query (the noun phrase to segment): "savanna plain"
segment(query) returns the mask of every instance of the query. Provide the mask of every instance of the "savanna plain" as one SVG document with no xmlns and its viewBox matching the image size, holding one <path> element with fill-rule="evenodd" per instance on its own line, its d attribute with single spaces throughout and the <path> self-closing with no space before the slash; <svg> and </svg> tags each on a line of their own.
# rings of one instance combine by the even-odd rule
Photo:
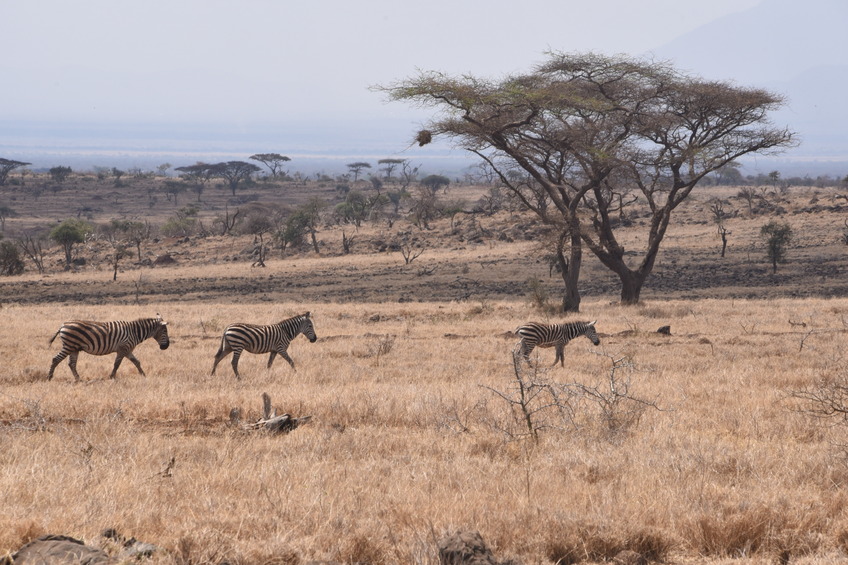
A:
<svg viewBox="0 0 848 565">
<path fill-rule="evenodd" d="M 209 234 L 158 238 L 145 244 L 144 254 L 177 258 L 167 267 L 126 259 L 114 277 L 105 243 L 87 242 L 85 265 L 62 271 L 60 250 L 48 250 L 48 269 L 0 279 L 0 555 L 46 533 L 65 534 L 95 543 L 106 527 L 161 547 L 151 563 L 438 563 L 438 542 L 446 533 L 477 530 L 498 559 L 542 564 L 610 561 L 624 549 L 660 563 L 848 563 L 848 459 L 844 391 L 848 381 L 848 260 L 842 236 L 845 188 L 795 187 L 773 198 L 781 210 L 756 215 L 730 188 L 702 190 L 679 213 L 638 306 L 618 305 L 614 276 L 587 257 L 580 314 L 556 313 L 558 277 L 538 256 L 544 228 L 518 211 L 435 219 L 427 230 L 399 220 L 354 227 L 328 221 L 318 233 L 323 248 L 270 252 L 264 268 L 249 266 L 254 236 Z M 162 352 L 151 340 L 135 349 L 147 376 L 125 361 L 114 380 L 108 378 L 113 358 L 80 355 L 78 384 L 64 361 L 48 383 L 46 373 L 59 345 L 48 340 L 66 319 L 133 319 L 158 313 L 167 321 L 172 345 Z M 269 370 L 266 356 L 243 354 L 237 381 L 227 359 L 209 376 L 222 331 L 230 322 L 272 323 L 307 310 L 314 319 L 317 343 L 298 336 L 288 349 L 298 370 L 278 358 Z M 514 329 L 526 321 L 598 320 L 599 347 L 581 337 L 567 345 L 565 367 L 554 366 L 552 349 L 534 350 L 530 365 L 513 362 Z M 776 274 L 772 272 L 758 232 L 772 213 L 791 224 L 796 236 Z M 284 435 L 245 428 L 261 416 L 263 392 L 278 411 L 309 420 Z M 739 212 L 726 221 L 732 234 L 725 258 L 708 210 L 717 197 Z M 396 237 L 418 237 L 419 256 L 407 263 L 398 247 L 383 245 Z M 72 189 L 30 205 L 56 217 Z M 119 197 L 100 197 L 94 222 L 115 217 Z M 227 195 L 204 195 L 210 225 Z M 639 249 L 640 221 L 621 232 L 628 248 Z M 7 220 L 7 234 L 35 222 L 36 212 Z M 351 254 L 341 251 L 342 232 L 355 238 Z M 151 213 L 167 215 L 175 204 L 159 202 Z M 470 202 L 482 189 L 468 187 L 465 196 Z"/>
</svg>

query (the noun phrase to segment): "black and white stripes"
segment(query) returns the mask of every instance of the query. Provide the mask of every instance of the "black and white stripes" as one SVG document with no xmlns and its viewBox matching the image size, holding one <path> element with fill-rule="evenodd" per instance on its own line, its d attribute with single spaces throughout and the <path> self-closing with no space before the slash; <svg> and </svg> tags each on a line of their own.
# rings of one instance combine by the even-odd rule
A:
<svg viewBox="0 0 848 565">
<path fill-rule="evenodd" d="M 558 324 L 546 324 L 531 322 L 518 328 L 515 333 L 521 337 L 519 345 L 519 353 L 529 362 L 529 354 L 537 347 L 556 347 L 556 356 L 553 366 L 558 362 L 564 367 L 564 358 L 563 351 L 566 344 L 571 340 L 582 335 L 586 336 L 595 346 L 599 345 L 600 341 L 595 329 L 595 321 L 590 322 L 578 322 Z"/>
<path fill-rule="evenodd" d="M 238 371 L 238 363 L 242 351 L 259 354 L 264 353 L 271 353 L 267 365 L 269 369 L 278 353 L 294 368 L 294 362 L 287 353 L 287 349 L 290 343 L 298 334 L 302 333 L 313 343 L 317 340 L 310 313 L 306 313 L 292 317 L 275 324 L 266 326 L 241 323 L 232 324 L 225 329 L 218 352 L 216 353 L 211 374 L 214 375 L 218 363 L 231 352 L 233 353 L 232 365 L 236 378 L 240 378 Z"/>
<path fill-rule="evenodd" d="M 133 321 L 96 322 L 92 321 L 70 321 L 65 323 L 50 340 L 51 344 L 57 336 L 61 338 L 62 349 L 53 359 L 48 375 L 48 381 L 53 378 L 55 368 L 65 357 L 69 357 L 69 366 L 76 380 L 80 379 L 76 366 L 78 356 L 81 351 L 98 356 L 117 353 L 110 379 L 114 378 L 122 360 L 126 357 L 135 365 L 140 374 L 145 375 L 138 360 L 132 353 L 135 347 L 148 338 L 154 338 L 162 350 L 167 349 L 170 343 L 166 324 L 161 317 L 152 318 L 140 319 Z"/>
</svg>

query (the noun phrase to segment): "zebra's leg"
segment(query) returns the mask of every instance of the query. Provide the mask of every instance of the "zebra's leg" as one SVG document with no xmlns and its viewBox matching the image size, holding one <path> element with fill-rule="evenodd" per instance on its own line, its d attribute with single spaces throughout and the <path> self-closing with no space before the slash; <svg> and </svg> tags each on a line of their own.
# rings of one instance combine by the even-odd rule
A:
<svg viewBox="0 0 848 565">
<path fill-rule="evenodd" d="M 277 352 L 275 351 L 271 351 L 267 365 L 267 368 L 270 369 L 275 358 L 277 354 Z"/>
<path fill-rule="evenodd" d="M 142 376 L 146 376 L 146 375 L 142 368 L 139 360 L 138 360 L 131 352 L 126 355 L 126 358 L 130 360 L 136 367 L 138 371 Z"/>
<path fill-rule="evenodd" d="M 109 378 L 114 379 L 116 375 L 117 371 L 123 360 L 125 356 L 122 352 L 117 352 L 112 372 Z"/>
<path fill-rule="evenodd" d="M 534 350 L 535 346 L 526 342 L 522 339 L 520 350 L 520 352 L 526 362 L 530 365 L 530 353 Z"/>
<path fill-rule="evenodd" d="M 215 375 L 216 368 L 218 363 L 232 351 L 229 347 L 222 343 L 218 351 L 215 356 L 213 365 L 211 375 Z"/>
<path fill-rule="evenodd" d="M 282 349 L 277 351 L 279 352 L 278 353 L 289 363 L 292 368 L 296 371 L 295 365 L 293 361 L 289 355 L 288 354 L 286 350 Z"/>
<path fill-rule="evenodd" d="M 76 368 L 79 353 L 80 352 L 76 351 L 69 354 L 69 366 L 75 378 L 76 383 L 80 380 L 80 376 Z"/>
<path fill-rule="evenodd" d="M 564 344 L 556 346 L 556 355 L 555 360 L 552 366 L 554 366 L 559 362 L 564 369 Z"/>
<path fill-rule="evenodd" d="M 52 380 L 56 366 L 66 357 L 68 356 L 68 351 L 62 350 L 53 358 L 50 369 L 48 373 L 47 380 Z"/>
<path fill-rule="evenodd" d="M 239 349 L 233 351 L 232 367 L 236 378 L 240 381 L 240 376 L 238 372 L 238 364 L 241 354 L 243 350 Z"/>
</svg>

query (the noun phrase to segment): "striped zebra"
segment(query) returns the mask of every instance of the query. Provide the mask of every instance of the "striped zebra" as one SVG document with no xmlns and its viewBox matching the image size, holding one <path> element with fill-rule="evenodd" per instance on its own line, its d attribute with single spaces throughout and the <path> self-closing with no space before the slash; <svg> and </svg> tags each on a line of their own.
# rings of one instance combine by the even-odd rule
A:
<svg viewBox="0 0 848 565">
<path fill-rule="evenodd" d="M 281 355 L 294 369 L 295 364 L 287 352 L 288 345 L 298 334 L 303 333 L 313 344 L 317 339 L 310 313 L 306 313 L 286 319 L 276 324 L 266 326 L 241 323 L 232 324 L 225 329 L 221 341 L 220 347 L 215 356 L 211 374 L 214 375 L 218 363 L 231 352 L 233 353 L 232 365 L 236 378 L 241 379 L 238 370 L 238 362 L 243 351 L 259 354 L 264 353 L 271 353 L 266 367 L 270 368 L 277 354 Z"/>
<path fill-rule="evenodd" d="M 162 350 L 167 349 L 170 345 L 166 322 L 157 314 L 157 318 L 149 318 L 130 321 L 97 322 L 91 321 L 66 321 L 50 340 L 51 345 L 58 335 L 62 343 L 62 350 L 53 358 L 47 380 L 52 380 L 57 365 L 68 356 L 70 368 L 76 380 L 81 380 L 76 368 L 77 358 L 81 351 L 98 356 L 117 353 L 110 379 L 115 378 L 117 370 L 125 357 L 133 363 L 141 375 L 145 374 L 138 359 L 132 353 L 135 347 L 148 338 L 154 338 Z"/>
<path fill-rule="evenodd" d="M 552 367 L 558 362 L 564 367 L 564 356 L 563 351 L 566 344 L 571 340 L 582 335 L 590 339 L 595 346 L 599 345 L 600 341 L 595 328 L 596 321 L 590 322 L 578 322 L 558 324 L 546 324 L 531 322 L 520 327 L 514 332 L 522 338 L 518 346 L 520 353 L 528 363 L 530 354 L 535 347 L 556 347 L 556 357 Z"/>
</svg>

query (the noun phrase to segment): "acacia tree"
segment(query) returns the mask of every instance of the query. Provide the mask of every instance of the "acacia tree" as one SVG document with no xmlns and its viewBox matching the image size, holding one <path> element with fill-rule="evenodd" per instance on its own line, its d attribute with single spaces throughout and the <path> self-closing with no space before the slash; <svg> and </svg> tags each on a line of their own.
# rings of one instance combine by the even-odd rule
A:
<svg viewBox="0 0 848 565">
<path fill-rule="evenodd" d="M 367 168 L 370 169 L 371 167 L 370 163 L 366 162 L 354 162 L 346 165 L 350 171 L 354 176 L 353 182 L 356 183 L 362 171 Z"/>
<path fill-rule="evenodd" d="M 4 158 L 0 158 L 0 186 L 5 185 L 7 179 L 10 172 L 15 169 L 19 167 L 31 165 L 31 163 L 8 159 Z"/>
<path fill-rule="evenodd" d="M 494 81 L 469 76 L 453 77 L 430 71 L 381 89 L 392 99 L 411 102 L 441 111 L 418 135 L 419 146 L 440 134 L 475 154 L 492 167 L 504 187 L 545 222 L 558 228 L 570 246 L 563 301 L 564 311 L 579 311 L 580 296 L 577 288 L 584 244 L 621 280 L 621 302 L 628 305 L 638 302 L 643 284 L 652 270 L 673 212 L 705 176 L 748 153 L 767 153 L 793 144 L 793 133 L 771 125 L 766 115 L 783 104 L 782 97 L 766 91 L 704 80 L 684 74 L 667 64 L 621 56 L 549 53 L 547 60 L 528 73 Z M 650 211 L 644 246 L 632 267 L 625 259 L 625 249 L 614 232 L 627 207 L 636 203 L 635 193 Z M 529 175 L 533 182 L 519 181 L 509 172 L 517 169 Z"/>
<path fill-rule="evenodd" d="M 391 182 L 393 177 L 393 173 L 397 166 L 406 163 L 407 159 L 393 158 L 387 158 L 378 160 L 378 164 L 383 166 L 381 170 L 385 172 L 385 178 L 387 182 Z"/>
<path fill-rule="evenodd" d="M 291 160 L 289 157 L 281 155 L 277 153 L 264 153 L 262 154 L 258 154 L 252 155 L 249 159 L 261 162 L 264 165 L 268 168 L 273 178 L 281 176 L 283 164 Z"/>
<path fill-rule="evenodd" d="M 179 167 L 173 169 L 181 173 L 181 178 L 183 178 L 190 184 L 191 188 L 196 194 L 199 202 L 206 185 L 215 175 L 215 166 L 201 162 L 192 165 Z"/>
<path fill-rule="evenodd" d="M 234 197 L 240 183 L 250 178 L 251 175 L 261 170 L 258 166 L 253 164 L 242 161 L 229 161 L 211 165 L 211 173 L 213 177 L 217 177 L 226 180 Z"/>
</svg>

